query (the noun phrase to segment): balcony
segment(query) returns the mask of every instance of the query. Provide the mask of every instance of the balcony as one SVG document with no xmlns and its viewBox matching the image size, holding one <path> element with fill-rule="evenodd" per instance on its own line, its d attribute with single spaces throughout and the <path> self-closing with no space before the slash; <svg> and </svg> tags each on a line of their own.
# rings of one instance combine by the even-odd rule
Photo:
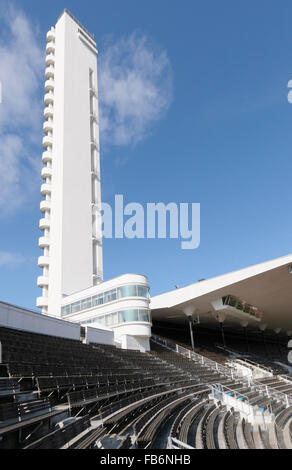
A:
<svg viewBox="0 0 292 470">
<path fill-rule="evenodd" d="M 39 308 L 48 307 L 48 298 L 46 297 L 39 297 L 38 299 L 37 297 L 36 303 L 36 307 Z"/>
<path fill-rule="evenodd" d="M 53 121 L 45 121 L 43 125 L 43 129 L 44 133 L 53 132 Z"/>
<path fill-rule="evenodd" d="M 51 184 L 44 184 L 42 185 L 41 186 L 41 194 L 44 196 L 48 195 L 46 194 L 51 194 L 52 188 Z"/>
<path fill-rule="evenodd" d="M 39 297 L 38 299 L 37 297 L 36 303 L 36 307 L 39 308 L 48 307 L 48 298 L 46 297 Z"/>
<path fill-rule="evenodd" d="M 53 29 L 51 29 L 47 34 L 46 38 L 47 42 L 54 41 L 55 41 L 56 36 L 55 35 L 55 30 Z"/>
<path fill-rule="evenodd" d="M 40 220 L 39 225 L 40 230 L 43 230 L 50 229 L 51 221 L 51 220 L 47 218 L 44 218 Z"/>
<path fill-rule="evenodd" d="M 99 146 L 97 141 L 93 139 L 91 141 L 91 149 L 93 150 L 97 150 L 97 151 L 99 150 Z"/>
<path fill-rule="evenodd" d="M 46 107 L 44 110 L 44 115 L 45 119 L 52 118 L 53 118 L 54 114 L 54 108 L 52 107 Z"/>
<path fill-rule="evenodd" d="M 38 266 L 41 268 L 48 267 L 50 264 L 50 259 L 49 257 L 41 256 L 38 259 Z"/>
<path fill-rule="evenodd" d="M 92 97 L 97 95 L 96 89 L 94 87 L 90 87 L 89 90 L 90 96 Z"/>
<path fill-rule="evenodd" d="M 50 211 L 51 209 L 51 201 L 45 200 L 43 201 L 41 201 L 40 205 L 40 209 L 43 213 L 47 211 Z"/>
<path fill-rule="evenodd" d="M 52 161 L 53 155 L 52 157 L 52 152 L 50 151 L 45 151 L 47 152 L 43 152 L 42 156 L 42 160 L 44 164 L 48 164 L 47 163 Z"/>
<path fill-rule="evenodd" d="M 44 136 L 43 141 L 43 146 L 45 149 L 49 149 L 48 148 L 53 146 L 53 137 L 51 136 Z"/>
<path fill-rule="evenodd" d="M 44 102 L 46 106 L 51 105 L 49 104 L 53 105 L 54 103 L 54 94 L 51 92 L 47 93 L 46 93 L 44 97 Z"/>
<path fill-rule="evenodd" d="M 229 295 L 223 297 L 211 302 L 214 310 L 222 315 L 223 318 L 227 316 L 234 317 L 241 320 L 253 320 L 259 322 L 262 320 L 264 314 L 259 308 L 250 305 L 246 302 L 236 298 L 236 297 Z"/>
<path fill-rule="evenodd" d="M 41 172 L 41 175 L 43 179 L 50 178 L 52 177 L 52 168 L 46 166 L 46 167 L 43 168 Z"/>
<path fill-rule="evenodd" d="M 39 278 L 38 276 L 37 282 L 37 286 L 41 288 L 44 287 L 48 287 L 49 285 L 49 278 L 44 276 L 40 276 Z"/>
<path fill-rule="evenodd" d="M 50 239 L 47 237 L 40 237 L 39 240 L 39 248 L 44 249 L 44 248 L 48 248 L 50 245 Z"/>
<path fill-rule="evenodd" d="M 55 54 L 55 42 L 53 41 L 48 41 L 46 47 L 46 53 L 47 55 L 51 53 Z"/>
<path fill-rule="evenodd" d="M 47 66 L 54 65 L 55 63 L 55 55 L 51 53 L 47 55 L 46 58 L 46 64 Z"/>
<path fill-rule="evenodd" d="M 90 115 L 90 119 L 92 123 L 95 122 L 97 122 L 97 115 L 92 113 Z"/>
<path fill-rule="evenodd" d="M 45 89 L 47 92 L 53 90 L 54 90 L 55 86 L 55 81 L 51 78 L 45 81 Z"/>
<path fill-rule="evenodd" d="M 55 75 L 55 70 L 54 66 L 50 65 L 51 66 L 46 67 L 45 71 L 45 75 L 46 79 L 51 79 L 49 78 L 53 79 Z"/>
</svg>

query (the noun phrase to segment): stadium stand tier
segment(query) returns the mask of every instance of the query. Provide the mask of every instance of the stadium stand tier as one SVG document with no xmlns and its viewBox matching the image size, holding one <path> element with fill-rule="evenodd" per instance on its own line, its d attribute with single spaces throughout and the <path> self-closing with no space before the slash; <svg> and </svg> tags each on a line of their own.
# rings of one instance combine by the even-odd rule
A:
<svg viewBox="0 0 292 470">
<path fill-rule="evenodd" d="M 153 334 L 150 352 L 145 353 L 98 344 L 85 344 L 81 341 L 62 338 L 0 327 L 0 340 L 2 347 L 2 361 L 0 368 L 0 449 L 35 449 L 136 448 L 151 449 L 174 448 L 227 449 L 291 449 L 292 413 L 292 376 L 262 369 L 263 375 L 258 380 L 238 374 L 228 363 L 228 353 L 217 348 L 210 338 L 201 341 L 197 355 L 169 339 L 164 342 Z M 248 413 L 243 414 L 244 405 L 253 410 L 255 419 L 251 420 Z M 186 345 L 187 339 L 178 333 L 176 340 Z M 221 386 L 220 400 L 216 394 Z"/>
</svg>

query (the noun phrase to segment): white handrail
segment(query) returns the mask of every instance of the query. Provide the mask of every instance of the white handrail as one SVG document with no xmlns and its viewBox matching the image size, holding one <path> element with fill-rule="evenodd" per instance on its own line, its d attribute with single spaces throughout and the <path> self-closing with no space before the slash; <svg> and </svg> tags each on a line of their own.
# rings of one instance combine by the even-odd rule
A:
<svg viewBox="0 0 292 470">
<path fill-rule="evenodd" d="M 170 449 L 193 449 L 195 448 L 191 446 L 178 440 L 178 439 L 171 437 L 168 438 L 168 443 L 167 448 Z"/>
<path fill-rule="evenodd" d="M 271 387 L 262 384 L 256 380 L 246 377 L 242 372 L 235 370 L 231 370 L 227 367 L 190 350 L 183 347 L 175 343 L 160 337 L 156 335 L 152 335 L 152 340 L 158 344 L 162 345 L 173 352 L 175 352 L 191 359 L 195 362 L 199 363 L 212 370 L 216 370 L 226 376 L 236 380 L 236 379 L 241 381 L 245 383 L 249 386 L 262 393 L 266 396 L 278 400 L 282 401 L 286 407 L 292 405 L 292 398 L 286 394 L 282 392 L 277 391 Z"/>
</svg>

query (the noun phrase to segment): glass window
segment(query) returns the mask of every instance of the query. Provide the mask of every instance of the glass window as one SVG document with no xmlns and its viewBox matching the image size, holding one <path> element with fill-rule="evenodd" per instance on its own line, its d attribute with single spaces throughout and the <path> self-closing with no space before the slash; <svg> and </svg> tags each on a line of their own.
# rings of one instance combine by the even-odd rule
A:
<svg viewBox="0 0 292 470">
<path fill-rule="evenodd" d="M 81 301 L 81 310 L 85 310 L 91 308 L 92 306 L 92 299 L 91 297 L 86 299 L 85 299 Z"/>
<path fill-rule="evenodd" d="M 75 313 L 80 311 L 81 309 L 80 301 L 73 303 L 72 306 L 72 313 Z"/>
<path fill-rule="evenodd" d="M 104 297 L 104 301 L 105 303 L 110 302 L 116 300 L 117 296 L 117 294 L 116 289 L 113 290 L 105 292 Z"/>
<path fill-rule="evenodd" d="M 100 305 L 104 303 L 103 294 L 98 294 L 100 295 L 97 295 L 93 297 L 92 298 L 92 306 L 95 306 Z"/>
<path fill-rule="evenodd" d="M 123 298 L 124 297 L 133 297 L 137 296 L 137 286 L 133 285 L 131 286 L 127 286 L 119 287 L 119 297 Z"/>
<path fill-rule="evenodd" d="M 100 316 L 102 317 L 96 317 L 94 320 L 94 321 L 99 323 L 103 325 L 105 325 L 105 316 Z"/>
<path fill-rule="evenodd" d="M 67 305 L 67 306 L 62 307 L 62 315 L 66 315 L 71 313 L 71 305 Z"/>
<path fill-rule="evenodd" d="M 130 309 L 132 310 L 127 310 L 120 312 L 122 315 L 122 322 L 134 322 L 138 321 L 138 310 Z"/>
<path fill-rule="evenodd" d="M 147 310 L 141 310 L 140 308 L 139 313 L 139 321 L 145 322 L 149 322 L 150 321 L 149 314 Z"/>
<path fill-rule="evenodd" d="M 137 286 L 137 295 L 140 297 L 144 297 L 148 298 L 148 288 L 145 286 Z"/>
<path fill-rule="evenodd" d="M 118 312 L 115 312 L 111 314 L 112 316 L 111 322 L 112 320 L 112 325 L 114 325 L 118 324 L 119 321 L 118 316 Z"/>
</svg>

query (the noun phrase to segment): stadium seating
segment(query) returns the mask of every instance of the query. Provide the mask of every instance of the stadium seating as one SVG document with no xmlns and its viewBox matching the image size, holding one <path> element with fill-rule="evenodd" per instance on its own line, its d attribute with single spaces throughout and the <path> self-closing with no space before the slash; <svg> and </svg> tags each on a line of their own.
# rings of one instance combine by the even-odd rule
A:
<svg viewBox="0 0 292 470">
<path fill-rule="evenodd" d="M 113 346 L 94 344 L 86 345 L 81 341 L 59 338 L 0 327 L 0 337 L 3 353 L 3 362 L 0 367 L 0 449 L 9 448 L 35 449 L 102 448 L 110 441 L 118 448 L 165 448 L 176 440 L 178 448 L 187 445 L 195 448 L 214 449 L 260 448 L 264 449 L 291 448 L 292 406 L 287 406 L 281 397 L 292 396 L 292 381 L 290 375 L 281 375 L 263 378 L 254 386 L 229 373 L 227 367 L 210 367 L 203 361 L 175 353 L 154 342 L 150 353 L 117 349 Z M 271 410 L 273 421 L 266 426 L 253 425 L 241 416 L 238 411 L 213 400 L 210 394 L 213 384 L 220 384 L 231 390 L 231 395 L 241 394 L 242 400 L 257 410 Z M 209 351 L 212 360 L 217 359 L 223 364 L 225 356 L 219 352 Z"/>
</svg>

